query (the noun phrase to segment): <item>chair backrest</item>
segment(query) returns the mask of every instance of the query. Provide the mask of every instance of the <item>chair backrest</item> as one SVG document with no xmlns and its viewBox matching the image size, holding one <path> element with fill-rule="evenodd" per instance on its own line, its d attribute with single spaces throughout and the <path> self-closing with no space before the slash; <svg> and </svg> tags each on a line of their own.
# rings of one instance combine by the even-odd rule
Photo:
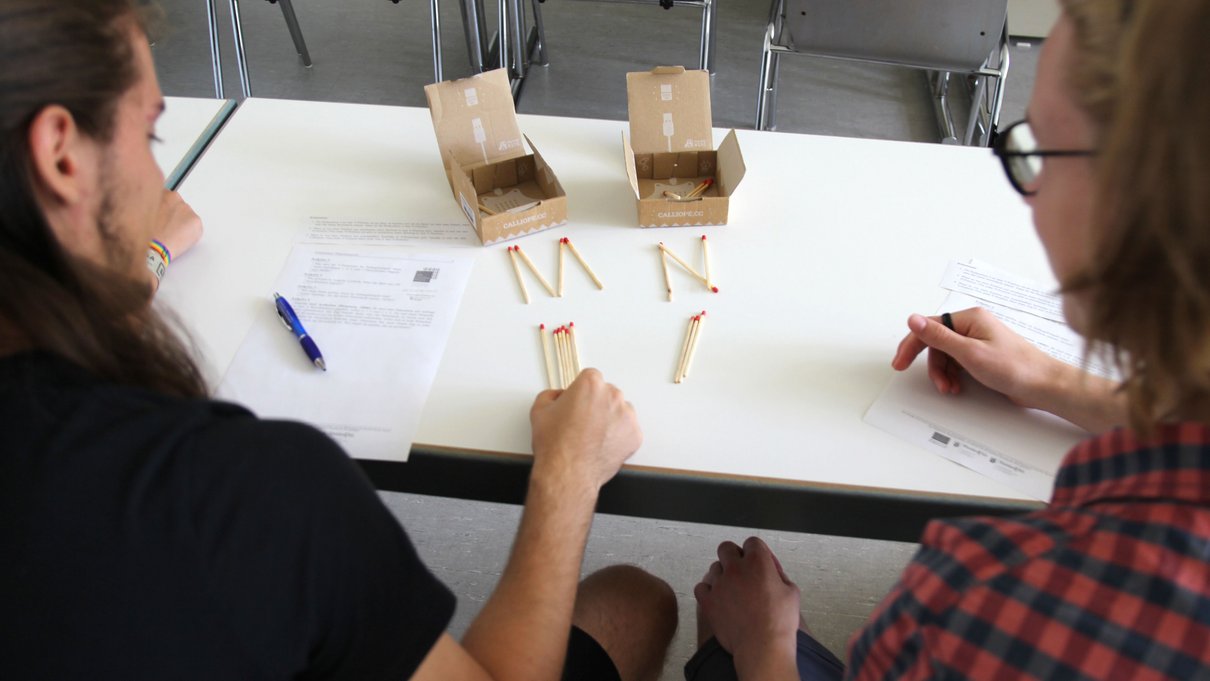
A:
<svg viewBox="0 0 1210 681">
<path fill-rule="evenodd" d="M 789 47 L 804 53 L 883 62 L 947 71 L 976 71 L 999 43 L 1005 24 L 1008 0 L 784 0 L 785 28 Z"/>
</svg>

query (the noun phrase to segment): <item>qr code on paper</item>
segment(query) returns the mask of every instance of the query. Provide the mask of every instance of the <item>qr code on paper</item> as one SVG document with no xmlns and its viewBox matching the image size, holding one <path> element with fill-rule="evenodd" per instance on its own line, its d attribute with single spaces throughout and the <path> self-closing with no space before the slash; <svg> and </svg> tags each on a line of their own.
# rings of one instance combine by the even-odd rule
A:
<svg viewBox="0 0 1210 681">
<path fill-rule="evenodd" d="M 436 279 L 439 272 L 439 268 L 425 268 L 416 271 L 413 281 L 416 283 L 429 283 Z"/>
</svg>

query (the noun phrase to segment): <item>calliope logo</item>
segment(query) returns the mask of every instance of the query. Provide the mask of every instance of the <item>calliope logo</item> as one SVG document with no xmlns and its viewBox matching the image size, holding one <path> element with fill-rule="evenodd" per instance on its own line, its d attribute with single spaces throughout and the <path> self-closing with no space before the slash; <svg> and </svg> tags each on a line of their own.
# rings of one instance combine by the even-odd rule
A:
<svg viewBox="0 0 1210 681">
<path fill-rule="evenodd" d="M 537 221 L 544 220 L 547 216 L 547 212 L 543 212 L 528 217 L 508 222 L 503 225 L 503 229 L 507 229 Z"/>
<path fill-rule="evenodd" d="M 513 139 L 511 140 L 505 140 L 498 143 L 498 151 L 504 151 L 509 150 L 515 148 L 519 148 L 521 145 L 521 139 Z"/>
<path fill-rule="evenodd" d="M 704 211 L 700 210 L 693 211 L 691 210 L 680 210 L 678 211 L 669 211 L 657 212 L 657 217 L 663 218 L 684 217 L 704 217 Z"/>
</svg>

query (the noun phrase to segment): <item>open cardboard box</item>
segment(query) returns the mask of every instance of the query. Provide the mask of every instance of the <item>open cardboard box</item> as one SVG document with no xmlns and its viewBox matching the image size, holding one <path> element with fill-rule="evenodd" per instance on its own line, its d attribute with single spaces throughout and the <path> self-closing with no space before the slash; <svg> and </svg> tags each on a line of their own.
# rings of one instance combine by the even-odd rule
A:
<svg viewBox="0 0 1210 681">
<path fill-rule="evenodd" d="M 730 197 L 742 179 L 746 170 L 734 130 L 730 131 L 718 149 L 714 151 L 709 75 L 707 71 L 688 71 L 680 66 L 666 67 L 627 74 L 630 140 L 623 133 L 623 147 L 628 178 L 637 198 L 639 227 L 722 225 L 727 223 Z M 714 182 L 694 199 L 684 197 L 708 179 Z"/>
<path fill-rule="evenodd" d="M 498 69 L 463 79 L 427 85 L 425 90 L 439 147 L 452 193 L 484 245 L 563 225 L 567 222 L 566 194 L 553 171 L 545 162 L 530 139 L 521 135 L 516 117 L 510 84 L 505 70 Z M 534 151 L 530 154 L 525 153 L 525 142 Z"/>
</svg>

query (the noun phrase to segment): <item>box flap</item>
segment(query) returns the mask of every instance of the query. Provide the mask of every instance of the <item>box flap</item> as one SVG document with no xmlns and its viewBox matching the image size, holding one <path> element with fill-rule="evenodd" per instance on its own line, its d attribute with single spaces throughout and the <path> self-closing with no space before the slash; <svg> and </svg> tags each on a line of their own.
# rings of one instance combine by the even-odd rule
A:
<svg viewBox="0 0 1210 681">
<path fill-rule="evenodd" d="M 534 179 L 543 190 L 548 197 L 565 196 L 566 194 L 560 182 L 533 142 L 527 135 L 523 137 L 532 151 L 535 162 L 536 177 Z"/>
<path fill-rule="evenodd" d="M 627 74 L 627 85 L 631 143 L 633 150 L 639 153 L 666 152 L 713 149 L 712 122 L 709 72 L 702 70 L 688 70 L 677 67 L 658 67 L 649 72 L 632 72 Z"/>
<path fill-rule="evenodd" d="M 733 129 L 727 135 L 719 147 L 717 157 L 718 168 L 717 172 L 720 194 L 724 196 L 730 196 L 746 173 L 746 166 L 743 160 L 735 130 Z"/>
<path fill-rule="evenodd" d="M 630 143 L 627 139 L 625 132 L 621 133 L 624 155 L 624 163 L 628 179 L 637 200 L 640 197 L 638 181 L 636 174 L 636 169 L 635 156 Z"/>
<path fill-rule="evenodd" d="M 452 167 L 449 156 L 453 155 L 464 168 L 491 163 L 525 155 L 515 111 L 510 83 L 505 69 L 498 69 L 466 78 L 427 85 L 425 90 L 440 151 L 447 171 Z"/>
</svg>

